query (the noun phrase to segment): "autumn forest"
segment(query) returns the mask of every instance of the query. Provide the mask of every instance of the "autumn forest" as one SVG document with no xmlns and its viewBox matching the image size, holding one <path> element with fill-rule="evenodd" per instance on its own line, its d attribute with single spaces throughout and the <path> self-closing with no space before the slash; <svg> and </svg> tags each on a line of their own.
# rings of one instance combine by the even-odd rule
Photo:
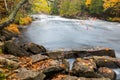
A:
<svg viewBox="0 0 120 80">
<path fill-rule="evenodd" d="M 22 24 L 23 24 L 21 19 L 20 18 L 22 18 L 28 15 L 28 14 L 35 13 L 43 13 L 59 15 L 67 17 L 71 17 L 88 16 L 93 16 L 101 18 L 104 18 L 106 20 L 115 21 L 119 21 L 120 13 L 120 1 L 118 0 L 97 0 L 99 1 L 93 0 L 32 0 L 34 1 L 30 0 L 28 2 L 21 7 L 16 17 L 15 23 L 16 22 L 18 22 L 18 19 L 20 19 Z M 13 11 L 15 7 L 18 3 L 21 0 L 1 0 L 0 3 L 0 20 L 3 21 L 6 19 L 9 14 Z"/>
<path fill-rule="evenodd" d="M 0 80 L 120 80 L 120 45 L 119 47 L 120 41 L 120 0 L 0 0 Z"/>
</svg>

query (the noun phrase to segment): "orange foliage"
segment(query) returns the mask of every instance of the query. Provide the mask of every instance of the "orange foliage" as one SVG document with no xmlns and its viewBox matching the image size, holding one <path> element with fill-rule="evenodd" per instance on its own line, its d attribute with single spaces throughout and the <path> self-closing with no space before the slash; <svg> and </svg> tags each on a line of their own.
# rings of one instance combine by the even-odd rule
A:
<svg viewBox="0 0 120 80">
<path fill-rule="evenodd" d="M 53 66 L 49 63 L 52 63 L 54 61 L 51 59 L 47 59 L 49 60 L 41 61 L 36 63 L 29 67 L 33 70 L 42 70 L 50 66 Z"/>
<path fill-rule="evenodd" d="M 65 76 L 67 75 L 62 74 L 58 74 L 51 80 L 61 80 L 67 77 Z"/>
<path fill-rule="evenodd" d="M 5 27 L 5 29 L 11 32 L 15 33 L 20 34 L 20 32 L 18 28 L 18 25 L 14 24 L 10 24 L 9 26 Z"/>
<path fill-rule="evenodd" d="M 30 65 L 32 65 L 32 59 L 28 57 L 23 57 L 18 59 L 22 62 L 20 62 L 20 67 L 26 67 Z"/>
<path fill-rule="evenodd" d="M 38 70 L 42 70 L 50 66 L 52 66 L 53 63 L 54 65 L 54 60 L 53 59 L 49 59 L 42 61 L 34 63 L 32 63 L 33 60 L 31 58 L 27 57 L 23 57 L 18 59 L 22 62 L 20 62 L 20 67 L 24 67 L 28 69 L 37 71 Z"/>
</svg>

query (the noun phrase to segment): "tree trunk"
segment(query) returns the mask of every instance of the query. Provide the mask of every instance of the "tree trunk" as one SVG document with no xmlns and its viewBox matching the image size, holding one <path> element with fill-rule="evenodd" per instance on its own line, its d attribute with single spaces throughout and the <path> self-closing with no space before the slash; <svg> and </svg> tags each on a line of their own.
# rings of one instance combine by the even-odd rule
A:
<svg viewBox="0 0 120 80">
<path fill-rule="evenodd" d="M 21 6 L 27 2 L 29 1 L 27 0 L 21 0 L 17 5 L 15 9 L 13 11 L 8 18 L 8 20 L 7 20 L 1 24 L 0 25 L 0 30 L 1 30 L 5 27 L 7 26 L 14 21 L 16 15 Z"/>
</svg>

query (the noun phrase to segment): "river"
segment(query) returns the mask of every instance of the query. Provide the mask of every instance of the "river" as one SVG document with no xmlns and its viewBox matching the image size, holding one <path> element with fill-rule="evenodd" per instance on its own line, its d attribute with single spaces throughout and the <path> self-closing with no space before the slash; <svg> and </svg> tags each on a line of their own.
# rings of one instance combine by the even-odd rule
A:
<svg viewBox="0 0 120 80">
<path fill-rule="evenodd" d="M 120 59 L 120 45 L 119 47 L 120 41 L 120 23 L 114 22 L 109 22 L 97 19 L 97 20 L 91 18 L 87 20 L 83 20 L 71 19 L 63 18 L 59 16 L 53 16 L 47 15 L 41 14 L 43 15 L 31 15 L 36 18 L 37 18 L 37 20 L 32 22 L 28 27 L 24 33 L 23 33 L 27 40 L 27 41 L 31 41 L 38 44 L 45 46 L 48 50 L 66 49 L 76 49 L 87 48 L 99 46 L 108 47 L 114 49 L 116 53 L 117 57 L 119 57 Z"/>
</svg>

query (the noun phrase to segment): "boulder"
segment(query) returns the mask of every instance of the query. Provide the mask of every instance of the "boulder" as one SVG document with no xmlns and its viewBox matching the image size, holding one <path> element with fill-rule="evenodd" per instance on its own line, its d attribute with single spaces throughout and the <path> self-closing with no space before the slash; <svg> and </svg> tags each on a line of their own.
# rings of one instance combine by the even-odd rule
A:
<svg viewBox="0 0 120 80">
<path fill-rule="evenodd" d="M 56 62 L 56 66 L 55 64 L 52 66 L 47 67 L 43 72 L 45 73 L 54 72 L 62 72 L 66 73 L 67 72 L 68 74 L 69 70 L 69 62 L 65 59 L 61 60 L 54 60 L 54 62 L 50 64 L 52 64 Z"/>
<path fill-rule="evenodd" d="M 54 60 L 52 62 L 52 59 L 49 63 L 50 66 L 46 67 L 43 71 L 43 73 L 47 73 L 45 74 L 49 73 L 47 74 L 54 72 L 56 72 L 65 71 L 66 67 L 66 66 L 63 65 L 65 64 L 58 62 L 60 61 Z"/>
<path fill-rule="evenodd" d="M 67 75 L 63 74 L 60 74 L 53 76 L 54 77 L 50 80 L 78 80 L 78 77 L 74 76 Z"/>
<path fill-rule="evenodd" d="M 99 73 L 105 77 L 106 78 L 108 78 L 112 80 L 115 80 L 116 76 L 114 71 L 111 69 L 104 67 L 102 67 L 98 69 L 98 73 Z"/>
<path fill-rule="evenodd" d="M 45 54 L 48 55 L 50 58 L 55 59 L 63 59 L 66 51 L 50 51 Z"/>
<path fill-rule="evenodd" d="M 10 41 L 6 41 L 4 45 L 4 50 L 5 54 L 11 54 L 15 56 L 27 56 L 31 55 L 27 52 L 26 51 L 26 50 L 20 47 L 19 44 L 14 43 L 16 42 Z"/>
<path fill-rule="evenodd" d="M 116 62 L 117 62 L 117 59 L 112 57 L 104 56 L 95 56 L 91 57 L 87 57 L 83 59 L 92 59 L 96 64 L 98 68 L 102 67 L 115 68 L 119 68 L 119 67 Z"/>
<path fill-rule="evenodd" d="M 28 67 L 31 69 L 36 71 L 40 71 L 44 73 L 49 75 L 49 73 L 50 73 L 54 74 L 52 73 L 55 72 L 65 71 L 66 67 L 63 63 L 58 61 L 59 60 L 47 59 L 46 60 L 40 61 L 35 63 Z M 50 74 L 50 75 L 51 75 L 52 74 Z"/>
<path fill-rule="evenodd" d="M 99 47 L 98 49 L 97 47 L 95 48 L 84 49 L 78 50 L 72 50 L 64 51 L 66 50 L 61 51 L 61 50 L 54 51 L 50 51 L 46 53 L 49 57 L 54 59 L 58 59 L 67 58 L 65 59 L 74 58 L 81 58 L 91 56 L 105 56 L 116 57 L 115 54 L 114 50 L 112 49 Z"/>
<path fill-rule="evenodd" d="M 116 63 L 120 68 L 120 60 L 119 58 L 116 62 Z"/>
<path fill-rule="evenodd" d="M 15 74 L 17 76 L 9 76 L 8 79 L 9 79 L 12 80 L 10 79 L 21 80 L 44 80 L 45 76 L 44 74 L 38 71 L 36 71 L 28 70 L 24 68 L 21 68 L 17 70 Z"/>
<path fill-rule="evenodd" d="M 66 73 L 67 72 L 69 72 L 70 68 L 70 64 L 67 59 L 62 59 L 62 64 L 64 65 Z"/>
<path fill-rule="evenodd" d="M 17 37 L 18 35 L 18 34 L 10 32 L 10 31 L 3 29 L 1 33 L 0 40 L 0 41 L 4 41 L 9 40 L 13 37 Z"/>
<path fill-rule="evenodd" d="M 26 43 L 28 44 L 24 44 L 23 47 L 24 48 L 25 48 L 27 52 L 29 52 L 33 54 L 45 53 L 46 51 L 46 50 L 42 45 L 38 45 L 34 43 Z"/>
<path fill-rule="evenodd" d="M 91 78 L 79 77 L 73 76 L 62 74 L 57 74 L 59 75 L 55 75 L 51 80 L 111 80 L 108 78 Z"/>
<path fill-rule="evenodd" d="M 106 78 L 78 78 L 78 80 L 110 80 L 112 79 Z"/>
<path fill-rule="evenodd" d="M 19 67 L 19 65 L 16 61 L 10 60 L 1 56 L 0 57 L 0 63 L 2 67 L 6 68 L 15 69 Z"/>
<path fill-rule="evenodd" d="M 100 47 L 94 47 L 96 48 L 91 48 L 78 50 L 74 50 L 72 51 L 75 57 L 82 57 L 95 56 L 104 56 L 117 57 L 115 55 L 115 51 L 113 49 Z"/>
<path fill-rule="evenodd" d="M 44 60 L 48 59 L 49 57 L 44 55 L 38 54 L 34 55 L 31 55 L 30 58 L 32 59 L 32 63 L 33 63 Z"/>
<path fill-rule="evenodd" d="M 96 73 L 95 72 L 96 67 L 97 68 L 95 63 L 91 60 L 84 60 L 80 58 L 77 58 L 75 62 L 73 63 L 72 74 L 80 77 L 98 77 Z"/>
<path fill-rule="evenodd" d="M 6 59 L 11 60 L 16 62 L 20 62 L 19 61 L 18 57 L 14 56 L 15 55 L 5 54 L 1 54 L 0 56 Z"/>
<path fill-rule="evenodd" d="M 25 64 L 22 64 L 21 67 L 23 67 L 27 69 L 35 71 L 39 71 L 45 74 L 46 76 L 45 80 L 50 78 L 52 76 L 58 73 L 66 73 L 67 72 L 68 74 L 69 68 L 69 62 L 68 64 L 67 60 L 55 60 L 47 58 L 43 58 L 45 59 L 39 60 L 33 61 L 33 60 L 30 62 L 27 63 L 29 63 L 28 65 L 25 61 Z M 28 59 L 29 58 L 24 58 L 26 59 L 27 59 L 27 62 L 28 60 Z M 34 56 L 36 56 L 35 54 Z M 32 65 L 31 63 L 32 61 Z"/>
</svg>

